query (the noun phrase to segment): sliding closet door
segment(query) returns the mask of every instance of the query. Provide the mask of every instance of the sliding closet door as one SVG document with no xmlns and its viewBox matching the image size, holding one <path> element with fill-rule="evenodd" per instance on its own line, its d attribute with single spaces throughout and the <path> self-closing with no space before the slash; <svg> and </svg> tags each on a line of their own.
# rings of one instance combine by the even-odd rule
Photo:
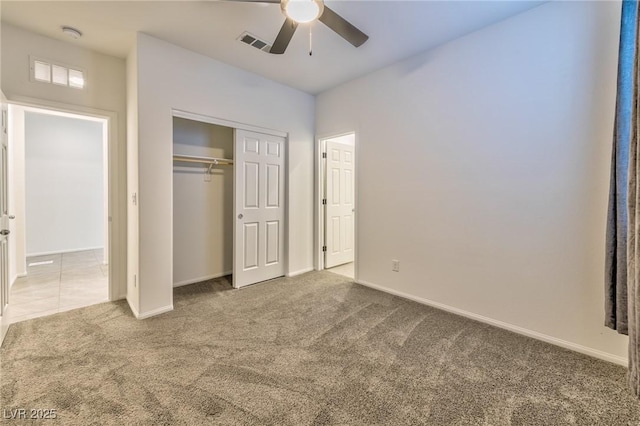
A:
<svg viewBox="0 0 640 426">
<path fill-rule="evenodd" d="M 234 223 L 234 257 L 233 286 L 238 288 L 284 275 L 284 220 L 285 216 L 284 203 L 284 158 L 285 142 L 284 138 L 241 130 L 236 130 L 235 135 L 234 155 L 235 169 L 234 184 L 235 188 Z"/>
</svg>

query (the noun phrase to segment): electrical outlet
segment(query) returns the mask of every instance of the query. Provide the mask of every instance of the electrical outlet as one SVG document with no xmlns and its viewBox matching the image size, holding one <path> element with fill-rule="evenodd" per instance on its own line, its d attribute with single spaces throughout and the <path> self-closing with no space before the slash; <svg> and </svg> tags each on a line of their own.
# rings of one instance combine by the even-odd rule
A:
<svg viewBox="0 0 640 426">
<path fill-rule="evenodd" d="M 400 270 L 400 265 L 399 260 L 392 260 L 392 271 L 397 272 L 401 271 Z"/>
</svg>

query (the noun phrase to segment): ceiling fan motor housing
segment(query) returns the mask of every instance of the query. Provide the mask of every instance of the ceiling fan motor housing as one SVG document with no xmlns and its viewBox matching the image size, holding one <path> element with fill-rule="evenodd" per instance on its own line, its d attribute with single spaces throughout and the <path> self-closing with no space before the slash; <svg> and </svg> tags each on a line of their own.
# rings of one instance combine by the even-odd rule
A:
<svg viewBox="0 0 640 426">
<path fill-rule="evenodd" d="M 280 4 L 282 12 L 288 17 L 298 23 L 307 23 L 315 20 L 322 16 L 324 9 L 324 4 L 323 0 L 281 0 Z"/>
</svg>

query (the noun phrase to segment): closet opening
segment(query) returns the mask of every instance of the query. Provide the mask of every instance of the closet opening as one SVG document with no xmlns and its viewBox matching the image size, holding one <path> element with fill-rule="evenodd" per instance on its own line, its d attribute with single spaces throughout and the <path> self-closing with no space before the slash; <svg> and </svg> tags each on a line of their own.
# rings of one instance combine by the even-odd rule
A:
<svg viewBox="0 0 640 426">
<path fill-rule="evenodd" d="M 177 287 L 209 281 L 214 281 L 223 287 L 231 288 L 232 284 L 234 237 L 233 233 L 234 195 L 234 128 L 173 116 L 173 286 Z"/>
<path fill-rule="evenodd" d="M 173 259 L 173 288 L 195 283 L 212 282 L 219 288 L 232 287 L 237 289 L 284 276 L 286 271 L 287 200 L 286 189 L 287 133 L 177 110 L 173 110 L 173 215 L 171 224 Z"/>
</svg>

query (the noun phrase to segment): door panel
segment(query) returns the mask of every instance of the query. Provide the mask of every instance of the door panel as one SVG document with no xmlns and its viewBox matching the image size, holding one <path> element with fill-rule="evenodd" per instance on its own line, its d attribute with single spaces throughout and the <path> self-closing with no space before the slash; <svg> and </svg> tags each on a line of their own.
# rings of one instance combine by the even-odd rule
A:
<svg viewBox="0 0 640 426">
<path fill-rule="evenodd" d="M 243 142 L 244 148 L 244 152 L 246 153 L 250 153 L 259 154 L 259 139 L 252 138 L 250 137 L 246 137 Z"/>
<path fill-rule="evenodd" d="M 325 212 L 326 223 L 325 238 L 326 251 L 325 256 L 325 267 L 327 268 L 354 261 L 354 255 L 354 169 L 354 146 L 335 142 L 327 141 L 326 146 L 327 157 L 326 168 L 326 196 L 327 202 Z"/>
<path fill-rule="evenodd" d="M 279 189 L 280 187 L 279 183 L 280 177 L 280 169 L 279 165 L 267 164 L 266 168 L 267 172 L 267 201 L 266 206 L 270 208 L 275 208 L 279 207 L 280 199 Z"/>
<path fill-rule="evenodd" d="M 266 146 L 267 144 L 267 155 L 279 157 L 280 155 L 280 144 L 276 142 L 271 142 L 267 141 Z"/>
<path fill-rule="evenodd" d="M 254 269 L 258 267 L 259 239 L 258 232 L 259 234 L 259 223 L 244 223 L 244 259 L 243 266 L 245 270 Z"/>
<path fill-rule="evenodd" d="M 352 171 L 350 170 L 345 170 L 344 172 L 345 186 L 344 191 L 345 189 L 345 203 L 349 205 L 353 205 L 353 195 L 354 183 L 352 177 Z"/>
<path fill-rule="evenodd" d="M 237 288 L 274 278 L 284 275 L 284 156 L 285 142 L 284 138 L 240 130 L 235 130 L 235 162 L 234 245 L 234 260 L 233 285 Z"/>
<path fill-rule="evenodd" d="M 344 244 L 344 251 L 353 251 L 353 241 L 354 243 L 353 227 L 354 219 L 352 215 L 348 215 L 343 217 L 343 230 L 344 238 L 342 241 Z"/>
<path fill-rule="evenodd" d="M 277 263 L 279 260 L 279 234 L 280 234 L 279 230 L 280 226 L 278 221 L 270 221 L 266 223 L 267 239 L 266 265 L 271 265 Z"/>
<path fill-rule="evenodd" d="M 244 209 L 254 208 L 258 208 L 259 180 L 258 182 L 259 167 L 259 163 L 245 163 L 244 166 L 244 205 Z"/>
</svg>

